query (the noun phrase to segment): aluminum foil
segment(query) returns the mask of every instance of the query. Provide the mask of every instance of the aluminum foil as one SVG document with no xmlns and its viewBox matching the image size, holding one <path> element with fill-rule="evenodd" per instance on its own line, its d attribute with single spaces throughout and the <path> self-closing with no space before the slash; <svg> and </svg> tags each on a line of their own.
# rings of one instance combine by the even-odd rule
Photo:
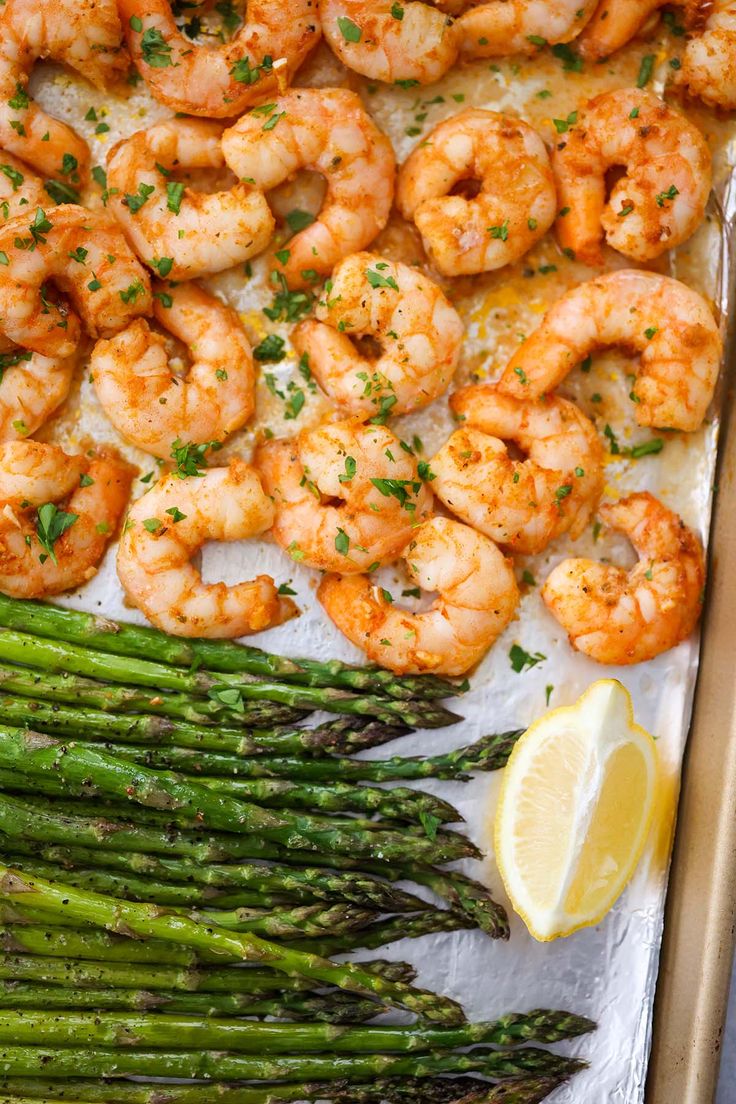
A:
<svg viewBox="0 0 736 1104">
<path fill-rule="evenodd" d="M 572 552 L 633 562 L 627 542 L 603 533 L 596 542 L 591 529 L 574 544 L 563 538 L 538 557 L 518 559 L 518 576 L 525 569 L 536 581 L 525 585 L 518 616 L 473 675 L 471 691 L 457 703 L 464 722 L 446 730 L 417 733 L 401 741 L 401 754 L 430 754 L 473 741 L 485 733 L 528 724 L 548 707 L 572 703 L 595 678 L 617 676 L 632 693 L 637 720 L 656 735 L 665 777 L 662 804 L 650 842 L 631 885 L 601 924 L 554 943 L 537 944 L 512 913 L 510 942 L 497 944 L 478 932 L 445 934 L 390 945 L 385 955 L 414 962 L 420 970 L 419 984 L 457 998 L 473 1021 L 542 1006 L 568 1008 L 598 1020 L 598 1032 L 566 1049 L 587 1059 L 591 1067 L 554 1095 L 555 1104 L 601 1101 L 635 1104 L 643 1099 L 674 816 L 698 663 L 698 641 L 694 638 L 650 663 L 622 669 L 603 668 L 571 650 L 559 626 L 544 609 L 538 586 L 553 565 Z M 655 52 L 655 78 L 650 87 L 660 92 L 682 40 L 661 38 L 633 46 L 593 72 L 569 72 L 551 56 L 480 64 L 451 72 L 439 86 L 406 90 L 371 86 L 349 74 L 322 48 L 300 77 L 302 84 L 354 86 L 393 141 L 400 161 L 429 128 L 466 105 L 519 112 L 554 141 L 553 118 L 564 119 L 593 93 L 635 83 L 642 54 Z M 519 264 L 497 274 L 447 285 L 467 324 L 467 340 L 458 380 L 496 378 L 521 335 L 533 329 L 549 303 L 592 273 L 561 256 L 550 234 Z M 323 613 L 314 595 L 318 577 L 263 541 L 205 547 L 201 560 L 204 577 L 232 582 L 268 571 L 279 582 L 290 580 L 302 612 L 298 620 L 256 638 L 255 643 L 284 654 L 361 660 Z M 707 540 L 718 435 L 717 401 L 713 416 L 700 432 L 688 435 L 668 434 L 662 454 L 635 461 L 609 457 L 606 492 L 611 497 L 646 488 L 661 497 Z M 707 133 L 715 152 L 718 188 L 706 222 L 690 243 L 655 267 L 681 278 L 711 298 L 725 323 L 729 294 L 730 241 L 726 231 L 736 206 L 731 178 L 734 125 L 691 105 L 688 110 Z M 99 162 L 115 140 L 169 114 L 139 85 L 127 99 L 101 93 L 52 66 L 34 74 L 32 89 L 47 107 L 85 133 Z M 625 358 L 610 354 L 597 358 L 590 374 L 573 373 L 563 389 L 628 446 L 652 435 L 633 426 Z M 492 826 L 499 776 L 478 776 L 469 784 L 422 782 L 460 808 L 470 834 L 489 856 L 484 864 L 468 863 L 464 867 L 504 898 L 493 858 Z M 83 370 L 78 389 L 43 436 L 70 445 L 114 441 L 147 473 L 156 463 L 118 441 Z M 271 298 L 265 261 L 256 260 L 250 280 L 239 270 L 209 280 L 209 286 L 236 306 L 254 343 L 272 329 L 261 312 Z M 66 604 L 132 620 L 142 619 L 124 605 L 111 548 L 97 576 L 83 590 L 64 599 Z M 330 409 L 319 395 L 308 391 L 298 422 L 284 420 L 284 406 L 261 378 L 255 427 L 284 435 L 320 420 Z M 419 434 L 429 458 L 452 428 L 445 403 L 439 400 L 428 412 L 395 421 L 393 428 L 407 439 Z M 374 246 L 395 258 L 419 259 L 416 235 L 393 222 Z M 515 643 L 545 658 L 519 675 L 510 666 L 509 649 Z M 309 201 L 309 187 L 300 181 L 274 197 L 284 210 Z M 272 369 L 276 391 L 292 379 L 301 386 L 293 353 Z M 220 456 L 251 453 L 254 431 L 240 433 Z M 110 129 L 101 135 L 84 117 L 91 105 Z M 382 581 L 397 594 L 402 579 L 391 569 Z M 608 267 L 621 267 L 625 259 L 610 253 Z"/>
</svg>

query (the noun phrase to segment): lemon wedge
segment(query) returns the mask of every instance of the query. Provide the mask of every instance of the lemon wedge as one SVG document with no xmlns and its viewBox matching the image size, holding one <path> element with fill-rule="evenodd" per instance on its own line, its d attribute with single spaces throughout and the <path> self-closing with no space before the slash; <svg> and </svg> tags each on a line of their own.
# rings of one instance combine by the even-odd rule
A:
<svg viewBox="0 0 736 1104">
<path fill-rule="evenodd" d="M 634 721 L 632 700 L 626 688 L 617 680 L 607 679 L 594 682 L 573 706 L 553 709 L 534 722 L 518 741 L 505 770 L 495 824 L 496 858 L 509 898 L 534 938 L 545 942 L 597 923 L 612 906 L 633 874 L 645 844 L 654 811 L 658 782 L 657 754 L 653 737 Z"/>
</svg>

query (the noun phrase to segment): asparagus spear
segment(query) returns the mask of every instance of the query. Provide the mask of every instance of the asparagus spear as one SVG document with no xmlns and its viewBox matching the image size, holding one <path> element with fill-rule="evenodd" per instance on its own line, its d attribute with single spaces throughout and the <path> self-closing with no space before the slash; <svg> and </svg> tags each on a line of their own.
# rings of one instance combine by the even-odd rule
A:
<svg viewBox="0 0 736 1104">
<path fill-rule="evenodd" d="M 354 1025 L 374 1018 L 381 1010 L 381 1005 L 338 993 L 333 995 L 276 993 L 257 999 L 244 994 L 189 993 L 124 989 L 89 990 L 65 987 L 0 982 L 0 1009 L 25 1010 L 62 1010 L 76 1012 L 87 1009 L 95 1013 L 135 1011 L 146 1014 L 156 1011 L 173 1014 L 195 1015 L 200 1020 L 213 1017 L 273 1017 L 279 1019 L 301 1019 L 331 1024 Z"/>
<path fill-rule="evenodd" d="M 59 1011 L 50 1016 L 45 1010 L 0 1011 L 0 1043 L 16 1045 L 119 1047 L 133 1046 L 143 1051 L 175 1049 L 232 1051 L 252 1055 L 285 1055 L 329 1052 L 329 1056 L 443 1052 L 479 1044 L 509 1047 L 528 1042 L 554 1043 L 592 1031 L 596 1026 L 591 1020 L 561 1011 L 541 1009 L 528 1013 L 511 1013 L 496 1021 L 445 1028 L 426 1026 L 347 1026 L 337 1033 L 327 1024 L 303 1024 L 244 1022 L 233 1019 L 204 1021 L 198 1016 L 171 1013 Z"/>
<path fill-rule="evenodd" d="M 478 1050 L 461 1053 L 400 1056 L 383 1054 L 354 1056 L 326 1055 L 303 1055 L 268 1057 L 206 1051 L 148 1051 L 123 1048 L 117 1050 L 65 1047 L 55 1049 L 38 1047 L 0 1046 L 0 1066 L 8 1076 L 34 1076 L 43 1071 L 44 1076 L 57 1078 L 83 1075 L 88 1077 L 137 1075 L 185 1078 L 223 1078 L 231 1080 L 279 1080 L 296 1082 L 306 1080 L 365 1079 L 375 1075 L 432 1077 L 438 1074 L 476 1072 L 499 1079 L 531 1073 L 570 1075 L 583 1067 L 582 1063 L 533 1047 L 498 1051 Z"/>
<path fill-rule="evenodd" d="M 158 967 L 170 965 L 184 966 L 193 969 L 214 964 L 221 967 L 229 957 L 204 951 L 196 952 L 189 948 L 156 940 L 136 940 L 99 930 L 76 930 L 72 928 L 27 924 L 21 914 L 7 917 L 5 921 L 15 926 L 0 929 L 0 949 L 8 956 L 23 954 L 114 963 L 131 963 L 138 966 L 151 965 Z M 378 960 L 362 962 L 363 967 L 390 980 L 413 982 L 418 973 L 410 963 Z M 283 983 L 283 977 L 275 972 L 260 971 L 261 975 L 277 989 Z M 244 975 L 244 970 L 224 971 L 227 981 L 237 983 Z M 249 968 L 246 972 L 252 978 L 254 971 Z"/>
<path fill-rule="evenodd" d="M 0 699 L 0 722 L 63 736 L 109 738 L 113 737 L 127 743 L 209 750 L 234 756 L 255 755 L 303 755 L 350 754 L 397 739 L 407 731 L 404 727 L 385 725 L 380 722 L 357 722 L 347 718 L 338 718 L 312 728 L 278 727 L 242 729 L 200 724 L 149 714 L 114 714 L 104 710 L 85 708 L 83 704 L 63 705 L 33 698 L 2 695 Z"/>
<path fill-rule="evenodd" d="M 306 953 L 330 956 L 346 953 L 359 949 L 374 949 L 405 938 L 418 938 L 428 934 L 467 929 L 471 926 L 467 918 L 458 913 L 429 909 L 424 912 L 408 916 L 401 916 L 382 921 L 362 929 L 357 933 L 327 936 L 321 939 L 302 939 L 294 941 L 290 945 Z"/>
<path fill-rule="evenodd" d="M 146 690 L 138 686 L 111 685 L 66 672 L 41 671 L 0 663 L 0 686 L 4 691 L 34 699 L 40 696 L 45 700 L 114 713 L 136 713 L 157 715 L 198 725 L 213 725 L 225 721 L 230 726 L 283 724 L 299 720 L 305 715 L 305 711 L 270 702 L 242 702 L 236 711 L 219 701 L 185 694 Z"/>
<path fill-rule="evenodd" d="M 480 1083 L 470 1090 L 468 1094 L 456 1100 L 454 1104 L 538 1104 L 569 1078 L 564 1075 L 514 1079 L 492 1086 Z"/>
<path fill-rule="evenodd" d="M 361 830 L 349 821 L 338 821 L 282 811 L 278 815 L 261 807 L 242 802 L 178 775 L 154 771 L 76 743 L 63 744 L 46 735 L 6 727 L 0 731 L 0 766 L 35 775 L 50 775 L 72 785 L 79 785 L 90 779 L 99 793 L 173 811 L 177 821 L 183 809 L 189 819 L 205 827 L 254 834 L 290 846 L 384 859 L 400 856 L 413 861 L 447 862 L 463 857 L 478 857 L 479 853 L 464 837 L 439 832 L 434 839 L 414 837 L 398 832 Z"/>
<path fill-rule="evenodd" d="M 296 975 L 366 997 L 372 997 L 391 1007 L 402 1007 L 424 1018 L 450 1026 L 464 1021 L 462 1010 L 453 1000 L 396 982 L 390 982 L 363 969 L 359 964 L 349 963 L 340 964 L 247 934 L 231 932 L 214 926 L 198 923 L 186 917 L 169 915 L 156 906 L 126 902 L 37 879 L 29 879 L 4 865 L 0 865 L 0 897 L 56 914 L 60 912 L 77 920 L 144 938 L 157 938 L 211 951 L 220 951 L 246 961 L 266 963 L 272 968 L 289 975 Z"/>
<path fill-rule="evenodd" d="M 440 705 L 427 702 L 404 701 L 367 695 L 357 695 L 346 690 L 305 686 L 263 679 L 240 673 L 234 674 L 179 668 L 147 660 L 93 651 L 77 645 L 9 630 L 0 632 L 0 660 L 46 670 L 61 671 L 109 682 L 134 685 L 210 698 L 235 710 L 246 701 L 275 702 L 301 710 L 319 709 L 342 714 L 375 716 L 388 723 L 400 723 L 414 727 L 442 727 L 462 719 Z"/>
</svg>

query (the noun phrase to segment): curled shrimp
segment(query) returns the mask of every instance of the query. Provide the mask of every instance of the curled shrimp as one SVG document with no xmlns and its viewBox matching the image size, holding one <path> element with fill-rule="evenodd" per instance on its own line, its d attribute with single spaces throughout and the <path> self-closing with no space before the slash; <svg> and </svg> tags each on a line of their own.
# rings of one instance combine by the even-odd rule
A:
<svg viewBox="0 0 736 1104">
<path fill-rule="evenodd" d="M 86 142 L 71 127 L 44 112 L 26 91 L 33 64 L 40 58 L 52 58 L 69 66 L 98 88 L 105 88 L 125 74 L 129 59 L 122 45 L 122 32 L 115 0 L 6 0 L 0 9 L 0 144 L 46 175 L 73 185 L 78 184 L 88 168 L 89 152 Z"/>
<path fill-rule="evenodd" d="M 13 346 L 0 338 L 0 419 L 0 442 L 26 438 L 42 426 L 68 395 L 74 374 L 75 358 L 46 357 L 28 350 Z"/>
<path fill-rule="evenodd" d="M 621 89 L 594 97 L 556 147 L 552 159 L 560 204 L 557 232 L 560 244 L 588 264 L 601 264 L 603 237 L 617 251 L 638 261 L 650 260 L 690 238 L 702 221 L 712 182 L 711 154 L 702 134 L 689 120 L 654 94 L 638 89 Z M 606 172 L 616 166 L 626 168 L 606 199 Z"/>
<path fill-rule="evenodd" d="M 389 411 L 394 415 L 411 412 L 427 405 L 447 389 L 457 366 L 463 334 L 462 321 L 439 287 L 416 269 L 366 252 L 347 257 L 333 272 L 329 293 L 316 309 L 318 321 L 306 320 L 292 333 L 292 341 L 298 353 L 308 355 L 311 371 L 324 390 L 351 413 L 367 417 Z M 375 360 L 361 354 L 352 339 L 370 337 L 379 342 L 381 353 Z"/>
<path fill-rule="evenodd" d="M 283 90 L 319 39 L 320 31 L 317 0 L 247 0 L 245 19 L 230 41 L 211 46 L 197 45 L 178 30 L 168 0 L 120 0 L 119 7 L 130 52 L 141 74 L 155 96 L 176 111 L 213 118 L 236 117 L 252 104 Z"/>
<path fill-rule="evenodd" d="M 43 180 L 24 163 L 4 150 L 0 150 L 0 212 L 4 221 L 34 210 L 49 201 L 49 196 L 44 187 Z"/>
<path fill-rule="evenodd" d="M 591 19 L 587 24 L 577 43 L 578 50 L 584 57 L 596 60 L 604 60 L 638 35 L 653 14 L 667 4 L 669 0 L 600 0 Z M 684 11 L 686 24 L 690 27 L 696 19 L 700 5 L 698 0 L 686 0 L 685 4 L 677 5 Z"/>
<path fill-rule="evenodd" d="M 129 496 L 134 469 L 110 450 L 101 450 L 83 455 L 66 455 L 59 446 L 31 441 L 13 441 L 0 445 L 0 591 L 15 598 L 38 598 L 72 589 L 87 582 L 96 572 L 105 550 L 115 531 Z"/>
<path fill-rule="evenodd" d="M 206 584 L 190 560 L 206 541 L 235 541 L 257 536 L 269 528 L 273 518 L 273 505 L 264 493 L 258 475 L 252 467 L 236 457 L 228 467 L 210 468 L 201 475 L 182 478 L 167 474 L 131 508 L 119 547 L 117 561 L 118 576 L 129 599 L 154 625 L 174 635 L 214 638 L 243 636 L 282 623 L 297 612 L 290 599 L 280 597 L 272 579 L 268 575 L 230 586 L 221 582 Z"/>
<path fill-rule="evenodd" d="M 456 392 L 450 400 L 453 411 L 464 418 L 464 426 L 456 431 L 431 461 L 433 493 L 456 515 L 514 553 L 538 553 L 560 534 L 569 532 L 573 539 L 581 534 L 598 502 L 603 488 L 603 450 L 593 425 L 574 403 L 549 395 L 544 403 L 517 399 L 503 394 L 493 385 L 473 385 Z M 513 441 L 527 456 L 521 461 L 508 455 L 506 441 Z"/>
<path fill-rule="evenodd" d="M 239 178 L 248 177 L 263 191 L 270 191 L 304 168 L 322 175 L 326 182 L 326 193 L 321 210 L 313 223 L 295 234 L 273 260 L 277 271 L 294 288 L 308 286 L 330 272 L 343 257 L 367 247 L 387 222 L 393 197 L 395 168 L 393 149 L 387 137 L 379 130 L 355 93 L 342 89 L 295 89 L 246 115 L 223 134 L 222 147 L 227 164 Z"/>
<path fill-rule="evenodd" d="M 594 12 L 598 0 L 545 0 L 534 2 L 527 0 L 491 0 L 473 6 L 458 19 L 457 26 L 460 37 L 460 55 L 467 58 L 504 56 L 517 53 L 532 54 L 538 51 L 542 39 L 550 45 L 572 41 L 579 35 Z"/>
<path fill-rule="evenodd" d="M 444 276 L 475 274 L 500 268 L 523 256 L 551 225 L 557 209 L 555 188 L 550 163 L 543 140 L 533 128 L 520 119 L 480 109 L 468 109 L 440 123 L 412 153 L 398 172 L 397 204 L 402 215 L 416 224 L 432 262 Z M 480 182 L 480 191 L 473 199 L 452 192 L 453 188 L 468 180 Z"/>
<path fill-rule="evenodd" d="M 74 352 L 80 340 L 82 324 L 92 337 L 105 336 L 122 329 L 133 317 L 150 312 L 151 296 L 148 275 L 132 253 L 120 228 L 108 214 L 66 204 L 44 210 L 39 207 L 0 226 L 0 250 L 9 262 L 0 266 L 0 329 L 11 341 L 48 357 L 67 357 Z M 53 282 L 72 305 L 49 298 L 46 281 Z"/>
<path fill-rule="evenodd" d="M 413 0 L 398 5 L 392 0 L 321 0 L 321 16 L 323 33 L 332 50 L 347 67 L 372 79 L 393 83 L 400 80 L 413 80 L 425 84 L 440 80 L 455 62 L 458 52 L 458 35 L 453 20 L 435 6 Z"/>
<path fill-rule="evenodd" d="M 686 46 L 678 79 L 687 89 L 691 95 L 699 97 L 706 104 L 731 110 L 736 109 L 736 3 L 732 0 L 716 0 L 708 8 L 709 14 L 701 33 L 693 36 Z"/>
<path fill-rule="evenodd" d="M 546 606 L 568 634 L 572 646 L 600 663 L 623 665 L 644 662 L 676 646 L 692 632 L 701 613 L 705 575 L 704 553 L 698 537 L 681 519 L 648 492 L 632 494 L 618 502 L 601 507 L 600 514 L 610 526 L 627 534 L 638 556 L 638 563 L 629 571 L 608 563 L 585 559 L 566 559 L 554 568 L 541 590 Z"/>
<path fill-rule="evenodd" d="M 431 513 L 432 496 L 419 477 L 416 459 L 402 448 L 400 440 L 386 427 L 349 421 L 304 430 L 293 440 L 274 440 L 261 445 L 255 456 L 266 492 L 272 497 L 276 511 L 271 534 L 280 546 L 303 565 L 345 574 L 362 572 L 396 558 L 410 538 L 414 527 Z"/>
<path fill-rule="evenodd" d="M 432 672 L 454 676 L 463 675 L 480 660 L 513 617 L 520 596 L 511 564 L 492 541 L 468 526 L 444 517 L 433 517 L 415 530 L 403 554 L 411 578 L 422 590 L 438 593 L 431 607 L 423 612 L 411 612 L 388 602 L 382 589 L 373 585 L 368 575 L 326 575 L 318 590 L 319 600 L 337 627 L 373 661 L 400 674 Z"/>
<path fill-rule="evenodd" d="M 214 122 L 196 119 L 170 119 L 138 132 L 115 146 L 108 157 L 109 206 L 141 260 L 175 280 L 188 279 L 217 272 L 243 262 L 266 247 L 273 233 L 274 219 L 262 192 L 248 184 L 238 183 L 228 190 L 210 194 L 195 191 L 172 179 L 171 173 L 182 170 L 225 167 L 220 141 L 222 126 Z"/>
<path fill-rule="evenodd" d="M 108 417 L 125 438 L 143 450 L 164 459 L 170 456 L 173 442 L 178 438 L 200 444 L 212 441 L 221 442 L 248 421 L 254 411 L 254 371 L 250 345 L 235 311 L 191 282 L 156 292 L 153 310 L 157 322 L 190 348 L 193 361 L 184 379 L 173 370 L 163 336 L 151 330 L 145 319 L 135 319 L 128 327 L 110 339 L 97 342 L 89 362 L 97 395 Z"/>
<path fill-rule="evenodd" d="M 572 368 L 594 352 L 607 347 L 621 347 L 637 358 L 634 364 L 636 379 L 631 392 L 636 420 L 640 425 L 694 431 L 701 425 L 713 394 L 722 356 L 722 342 L 710 306 L 697 292 L 672 278 L 637 270 L 618 270 L 582 284 L 563 295 L 546 314 L 537 330 L 519 346 L 505 369 L 499 384 L 501 390 L 518 398 L 536 399 L 555 388 Z"/>
</svg>

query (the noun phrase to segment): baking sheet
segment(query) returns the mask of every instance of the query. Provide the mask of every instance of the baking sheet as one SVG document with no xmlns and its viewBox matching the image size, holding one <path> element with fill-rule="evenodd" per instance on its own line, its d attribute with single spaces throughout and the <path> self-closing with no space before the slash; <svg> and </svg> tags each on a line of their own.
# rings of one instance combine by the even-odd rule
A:
<svg viewBox="0 0 736 1104">
<path fill-rule="evenodd" d="M 419 733 L 402 742 L 401 753 L 431 753 L 472 741 L 486 732 L 526 724 L 550 706 L 571 703 L 594 678 L 616 675 L 632 691 L 638 720 L 657 736 L 666 778 L 659 826 L 629 889 L 603 924 L 552 944 L 536 944 L 513 915 L 510 944 L 496 944 L 479 933 L 452 933 L 391 945 L 386 954 L 417 963 L 421 984 L 460 999 L 472 1020 L 539 1006 L 567 1007 L 599 1020 L 599 1032 L 569 1049 L 590 1059 L 592 1068 L 555 1094 L 557 1104 L 595 1100 L 635 1104 L 643 1098 L 673 815 L 698 663 L 698 642 L 694 638 L 649 664 L 623 669 L 604 668 L 571 651 L 558 625 L 545 611 L 536 586 L 525 586 L 519 614 L 475 673 L 472 690 L 459 703 L 466 722 L 441 732 Z M 436 123 L 467 105 L 518 112 L 554 141 L 553 118 L 565 118 L 593 93 L 635 83 L 642 55 L 656 56 L 655 78 L 649 87 L 659 91 L 684 40 L 662 35 L 631 47 L 611 62 L 582 73 L 564 71 L 561 61 L 550 56 L 476 64 L 451 72 L 439 86 L 406 90 L 372 86 L 344 70 L 321 46 L 298 83 L 355 87 L 403 159 L 416 142 Z M 550 234 L 518 264 L 491 275 L 446 284 L 467 325 L 467 340 L 457 380 L 496 378 L 523 333 L 530 333 L 551 301 L 592 273 L 562 256 Z M 260 635 L 255 642 L 283 653 L 361 659 L 321 612 L 313 593 L 319 577 L 263 541 L 206 547 L 202 558 L 204 577 L 232 582 L 267 570 L 279 582 L 291 581 L 303 616 L 285 627 Z M 663 453 L 636 461 L 609 457 L 606 492 L 612 498 L 640 488 L 652 490 L 707 539 L 719 420 L 714 416 L 700 432 L 689 435 L 667 434 Z M 118 138 L 169 114 L 139 84 L 126 99 L 99 93 L 59 69 L 39 67 L 31 87 L 40 100 L 86 135 L 99 161 Z M 727 240 L 722 233 L 722 204 L 733 207 L 725 186 L 735 160 L 730 138 L 734 126 L 695 106 L 689 112 L 707 134 L 716 154 L 717 195 L 705 223 L 689 243 L 654 267 L 696 286 L 725 313 Z M 603 426 L 609 423 L 621 444 L 632 445 L 653 435 L 633 425 L 625 359 L 609 354 L 597 358 L 590 374 L 574 373 L 563 389 Z M 42 436 L 79 447 L 88 440 L 121 443 L 99 408 L 86 371 L 80 370 L 78 389 Z M 255 260 L 250 280 L 239 270 L 213 278 L 207 285 L 236 306 L 254 343 L 274 330 L 287 338 L 289 330 L 268 324 L 261 311 L 270 301 L 265 261 Z M 489 775 L 467 785 L 422 783 L 455 803 L 467 820 L 469 834 L 492 855 L 491 828 L 499 779 Z M 570 552 L 632 562 L 627 542 L 602 534 L 596 543 L 591 529 L 574 544 L 562 538 L 540 556 L 517 559 L 518 575 L 526 568 L 540 583 L 553 565 Z M 297 422 L 284 420 L 284 404 L 270 393 L 262 372 L 255 427 L 282 435 L 319 421 L 330 409 L 320 395 L 309 393 Z M 124 607 L 111 550 L 95 580 L 66 603 L 130 620 L 138 616 Z M 425 413 L 393 421 L 392 428 L 408 439 L 418 433 L 429 458 L 452 428 L 441 400 Z M 391 223 L 373 248 L 403 261 L 423 260 L 416 233 L 398 220 Z M 512 672 L 508 652 L 513 643 L 547 658 L 520 675 Z M 310 202 L 301 180 L 274 198 L 282 212 Z M 219 456 L 250 455 L 255 434 L 248 430 L 232 440 Z M 280 387 L 292 378 L 302 387 L 293 354 L 271 370 Z M 502 899 L 500 883 L 491 855 L 482 872 L 470 862 L 465 869 L 484 878 Z M 99 136 L 84 116 L 91 106 L 111 130 Z M 156 464 L 135 449 L 123 449 L 147 474 Z M 396 594 L 401 581 L 389 570 L 383 580 Z M 609 267 L 625 267 L 625 259 L 610 253 Z"/>
</svg>

